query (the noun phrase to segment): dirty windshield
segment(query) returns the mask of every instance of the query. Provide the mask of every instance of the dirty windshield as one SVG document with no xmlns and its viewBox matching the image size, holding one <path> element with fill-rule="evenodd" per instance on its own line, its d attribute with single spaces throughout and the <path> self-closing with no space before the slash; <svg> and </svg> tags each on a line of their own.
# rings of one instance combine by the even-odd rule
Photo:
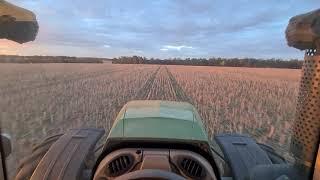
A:
<svg viewBox="0 0 320 180">
<path fill-rule="evenodd" d="M 201 119 L 210 140 L 218 133 L 234 133 L 245 134 L 271 147 L 289 162 L 294 162 L 295 157 L 290 148 L 294 124 L 304 52 L 288 46 L 285 31 L 291 17 L 313 10 L 319 5 L 317 0 L 301 1 L 284 0 L 256 1 L 252 0 L 230 1 L 195 0 L 133 1 L 103 0 L 93 1 L 79 0 L 75 1 L 49 0 L 0 0 L 0 30 L 3 23 L 17 23 L 15 27 L 21 28 L 28 23 L 28 37 L 22 39 L 23 34 L 16 39 L 9 37 L 0 40 L 0 111 L 1 133 L 10 139 L 12 148 L 9 156 L 5 158 L 8 178 L 13 178 L 19 169 L 21 161 L 48 137 L 63 133 L 72 128 L 103 128 L 106 132 L 105 139 L 118 114 L 124 105 L 133 100 L 164 100 L 157 103 L 146 104 L 125 109 L 122 115 L 129 118 L 160 117 L 193 121 L 195 114 Z M 5 15 L 6 7 L 13 5 L 27 9 L 29 14 L 22 16 L 22 10 L 12 6 L 10 12 L 14 15 Z M 187 102 L 172 106 L 165 105 L 167 101 Z"/>
</svg>

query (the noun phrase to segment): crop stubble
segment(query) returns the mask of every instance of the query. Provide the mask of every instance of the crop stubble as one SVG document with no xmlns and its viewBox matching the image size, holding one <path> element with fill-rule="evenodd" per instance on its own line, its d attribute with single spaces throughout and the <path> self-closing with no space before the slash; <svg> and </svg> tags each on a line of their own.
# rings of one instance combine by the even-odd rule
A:
<svg viewBox="0 0 320 180">
<path fill-rule="evenodd" d="M 210 135 L 223 132 L 233 132 L 246 133 L 255 137 L 258 141 L 270 144 L 282 154 L 289 158 L 288 149 L 290 138 L 290 127 L 293 121 L 300 73 L 299 70 L 275 69 L 236 68 L 214 67 L 174 66 L 138 65 L 86 64 L 2 64 L 0 68 L 0 91 L 1 125 L 3 130 L 11 135 L 13 140 L 13 153 L 9 162 L 11 166 L 16 166 L 18 160 L 29 152 L 32 146 L 46 136 L 64 131 L 70 128 L 87 127 L 97 127 L 104 128 L 108 131 L 118 111 L 128 101 L 136 99 L 148 99 L 186 101 L 192 103 L 198 110 Z"/>
</svg>

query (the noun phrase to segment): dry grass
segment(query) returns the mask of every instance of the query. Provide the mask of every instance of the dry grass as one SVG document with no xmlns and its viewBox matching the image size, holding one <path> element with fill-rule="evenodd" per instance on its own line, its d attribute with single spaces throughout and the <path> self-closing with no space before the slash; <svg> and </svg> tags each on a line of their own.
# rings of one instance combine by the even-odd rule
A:
<svg viewBox="0 0 320 180">
<path fill-rule="evenodd" d="M 128 101 L 135 99 L 154 99 L 188 101 L 194 104 L 198 109 L 204 121 L 210 135 L 221 132 L 232 132 L 249 133 L 262 142 L 266 142 L 283 152 L 287 152 L 290 139 L 290 127 L 294 114 L 300 70 L 268 69 L 232 68 L 177 66 L 131 65 L 96 64 L 1 64 L 0 69 L 0 91 L 1 125 L 3 130 L 12 135 L 14 152 L 9 161 L 10 165 L 14 167 L 19 159 L 30 151 L 32 144 L 36 143 L 46 136 L 72 128 L 83 127 L 101 127 L 108 130 L 119 109 Z"/>
</svg>

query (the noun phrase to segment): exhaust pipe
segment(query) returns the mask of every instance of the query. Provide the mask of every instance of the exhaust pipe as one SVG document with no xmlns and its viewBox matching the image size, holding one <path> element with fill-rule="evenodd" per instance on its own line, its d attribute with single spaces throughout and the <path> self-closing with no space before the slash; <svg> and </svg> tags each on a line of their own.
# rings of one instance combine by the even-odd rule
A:
<svg viewBox="0 0 320 180">
<path fill-rule="evenodd" d="M 295 157 L 297 166 L 302 167 L 306 173 L 307 173 L 311 176 L 312 168 L 315 164 L 319 144 L 320 126 L 320 9 L 308 13 L 296 16 L 290 19 L 289 24 L 286 30 L 286 36 L 288 45 L 301 50 L 305 50 L 304 64 L 303 64 L 298 98 L 298 102 L 295 114 L 295 121 L 293 125 L 293 129 L 290 150 Z"/>
<path fill-rule="evenodd" d="M 306 50 L 304 63 L 303 65 L 297 107 L 295 117 L 295 122 L 293 128 L 293 133 L 291 145 L 290 147 L 292 152 L 300 163 L 308 167 L 312 167 L 313 161 L 317 152 L 319 143 L 320 125 L 320 52 L 320 48 L 316 49 Z"/>
</svg>

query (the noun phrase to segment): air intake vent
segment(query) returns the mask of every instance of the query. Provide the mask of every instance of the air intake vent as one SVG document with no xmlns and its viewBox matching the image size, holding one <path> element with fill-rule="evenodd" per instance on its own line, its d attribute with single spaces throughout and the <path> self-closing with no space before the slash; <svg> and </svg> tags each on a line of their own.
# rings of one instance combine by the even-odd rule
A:
<svg viewBox="0 0 320 180">
<path fill-rule="evenodd" d="M 180 162 L 180 166 L 183 172 L 188 176 L 192 178 L 200 178 L 205 176 L 205 173 L 203 167 L 196 161 L 192 159 L 188 158 L 183 158 Z"/>
<path fill-rule="evenodd" d="M 129 155 L 123 155 L 119 156 L 113 160 L 108 164 L 108 170 L 107 174 L 112 177 L 121 175 L 130 170 L 133 164 L 133 157 Z"/>
</svg>

